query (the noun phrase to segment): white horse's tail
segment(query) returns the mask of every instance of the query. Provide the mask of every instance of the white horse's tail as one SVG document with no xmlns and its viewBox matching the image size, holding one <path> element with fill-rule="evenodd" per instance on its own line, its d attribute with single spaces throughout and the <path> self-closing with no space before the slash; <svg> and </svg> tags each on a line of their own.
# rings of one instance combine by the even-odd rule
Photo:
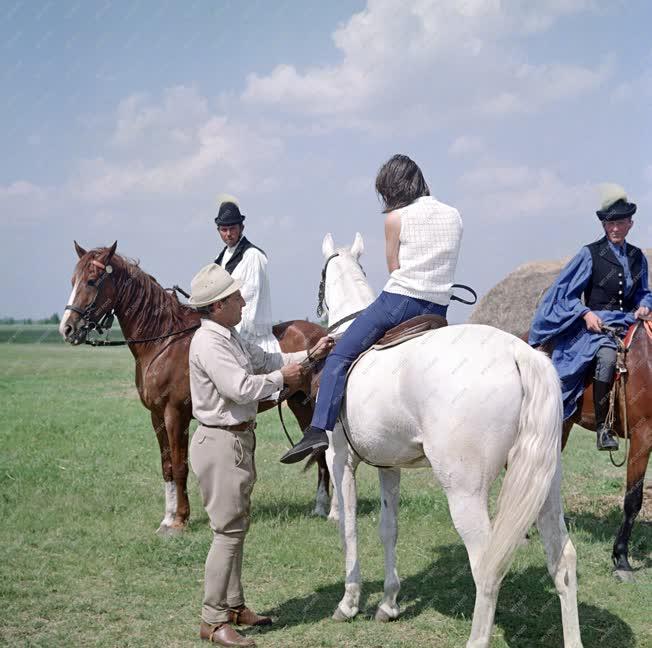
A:
<svg viewBox="0 0 652 648">
<path fill-rule="evenodd" d="M 548 357 L 519 340 L 514 345 L 514 358 L 520 374 L 524 394 L 521 408 L 518 435 L 508 455 L 508 466 L 499 496 L 490 542 L 481 563 L 482 572 L 496 585 L 500 583 L 510 565 L 514 552 L 536 519 L 546 499 L 561 453 L 563 407 L 558 375 Z"/>
</svg>

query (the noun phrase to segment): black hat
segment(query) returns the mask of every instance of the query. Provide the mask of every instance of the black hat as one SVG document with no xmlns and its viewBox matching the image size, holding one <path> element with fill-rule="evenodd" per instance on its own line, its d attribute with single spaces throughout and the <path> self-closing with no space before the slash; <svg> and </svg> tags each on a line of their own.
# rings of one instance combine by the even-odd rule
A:
<svg viewBox="0 0 652 648">
<path fill-rule="evenodd" d="M 225 201 L 220 204 L 218 215 L 215 219 L 216 226 L 242 224 L 245 218 L 245 217 L 240 211 L 237 203 L 230 201 Z"/>
<path fill-rule="evenodd" d="M 628 201 L 624 189 L 618 185 L 610 184 L 602 185 L 603 198 L 601 208 L 595 213 L 601 221 L 613 221 L 633 216 L 637 209 L 637 205 Z"/>
</svg>

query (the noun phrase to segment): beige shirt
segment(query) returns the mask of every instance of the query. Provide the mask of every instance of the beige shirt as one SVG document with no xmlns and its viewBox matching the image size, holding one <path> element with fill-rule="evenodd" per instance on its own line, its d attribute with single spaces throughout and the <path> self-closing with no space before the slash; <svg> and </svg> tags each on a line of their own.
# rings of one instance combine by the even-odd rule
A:
<svg viewBox="0 0 652 648">
<path fill-rule="evenodd" d="M 306 351 L 291 353 L 268 353 L 258 346 L 244 341 L 233 328 L 227 328 L 206 318 L 202 318 L 200 327 L 194 335 L 189 349 L 189 370 L 193 415 L 201 423 L 218 426 L 232 425 L 255 420 L 259 401 L 268 398 L 283 388 L 283 377 L 279 367 L 292 362 L 300 362 L 308 356 Z"/>
</svg>

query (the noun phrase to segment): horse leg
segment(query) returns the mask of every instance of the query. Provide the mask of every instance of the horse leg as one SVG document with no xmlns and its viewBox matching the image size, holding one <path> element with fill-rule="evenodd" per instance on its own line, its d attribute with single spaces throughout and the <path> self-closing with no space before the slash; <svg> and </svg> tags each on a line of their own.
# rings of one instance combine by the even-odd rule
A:
<svg viewBox="0 0 652 648">
<path fill-rule="evenodd" d="M 173 479 L 172 461 L 167 432 L 163 419 L 159 414 L 152 411 L 151 416 L 152 425 L 155 431 L 160 450 L 161 461 L 165 492 L 165 512 L 164 517 L 159 526 L 156 533 L 160 535 L 166 535 L 174 520 L 177 504 L 176 489 L 176 485 Z"/>
<path fill-rule="evenodd" d="M 576 551 L 569 537 L 563 514 L 560 486 L 561 486 L 561 460 L 553 479 L 549 493 L 537 519 L 537 526 L 543 541 L 547 558 L 548 570 L 555 584 L 561 604 L 564 648 L 582 648 L 577 601 Z"/>
<path fill-rule="evenodd" d="M 397 596 L 400 589 L 400 581 L 396 567 L 396 547 L 398 532 L 398 507 L 400 492 L 400 468 L 379 469 L 379 475 L 381 491 L 381 511 L 379 533 L 384 546 L 385 577 L 384 586 L 384 595 L 375 615 L 377 621 L 386 622 L 398 618 L 399 612 L 399 607 L 397 603 Z"/>
<path fill-rule="evenodd" d="M 477 490 L 456 490 L 450 489 L 446 491 L 451 518 L 456 529 L 465 544 L 476 588 L 476 595 L 471 634 L 466 646 L 470 648 L 489 648 L 500 582 L 497 575 L 481 574 L 482 557 L 489 543 L 491 532 L 491 525 L 487 504 L 487 493 L 478 488 Z"/>
<path fill-rule="evenodd" d="M 574 424 L 573 420 L 569 419 L 569 420 L 564 421 L 562 428 L 562 440 L 561 447 L 562 453 L 566 445 L 572 428 Z"/>
<path fill-rule="evenodd" d="M 318 481 L 313 514 L 320 517 L 326 517 L 329 500 L 329 485 L 330 477 L 324 454 L 320 453 L 315 459 L 317 465 Z M 312 420 L 313 409 L 305 395 L 301 393 L 296 393 L 288 399 L 288 405 L 296 418 L 301 430 L 305 430 Z"/>
<path fill-rule="evenodd" d="M 355 472 L 358 463 L 350 454 L 348 448 L 345 444 L 335 449 L 335 455 L 333 459 L 333 480 L 338 497 L 341 514 L 340 519 L 340 529 L 341 539 L 345 555 L 346 578 L 345 583 L 345 593 L 334 613 L 332 618 L 337 621 L 343 621 L 354 618 L 359 611 L 359 605 L 361 589 L 360 582 L 360 569 L 357 552 L 357 494 Z"/>
<path fill-rule="evenodd" d="M 329 507 L 331 503 L 331 498 L 329 494 L 330 488 L 330 475 L 324 452 L 320 452 L 316 458 L 318 473 L 318 482 L 314 514 L 320 517 L 326 518 L 329 514 Z"/>
<path fill-rule="evenodd" d="M 171 451 L 173 477 L 176 490 L 177 506 L 173 522 L 169 527 L 170 532 L 174 534 L 184 530 L 189 517 L 190 509 L 187 491 L 188 461 L 188 433 L 189 421 L 175 406 L 168 404 L 164 414 L 167 433 Z"/>
<path fill-rule="evenodd" d="M 627 468 L 627 488 L 624 499 L 624 518 L 616 538 L 613 548 L 612 557 L 615 567 L 616 577 L 627 582 L 633 580 L 632 569 L 628 559 L 628 546 L 634 522 L 642 507 L 644 479 L 649 459 L 651 448 L 649 437 L 641 429 L 631 436 L 631 443 Z"/>
<path fill-rule="evenodd" d="M 339 523 L 340 515 L 339 499 L 338 497 L 337 490 L 334 486 L 331 497 L 330 510 L 328 516 L 328 520 Z M 325 459 L 327 466 L 330 475 L 334 475 L 333 469 L 334 453 L 332 449 L 332 443 L 325 452 Z"/>
</svg>

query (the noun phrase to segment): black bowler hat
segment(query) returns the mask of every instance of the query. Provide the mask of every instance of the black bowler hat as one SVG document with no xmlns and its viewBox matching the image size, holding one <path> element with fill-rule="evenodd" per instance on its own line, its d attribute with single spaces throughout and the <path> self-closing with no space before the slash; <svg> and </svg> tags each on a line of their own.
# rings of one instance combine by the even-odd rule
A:
<svg viewBox="0 0 652 648">
<path fill-rule="evenodd" d="M 601 208 L 595 213 L 601 221 L 612 221 L 632 217 L 638 208 L 635 203 L 628 202 L 624 189 L 618 185 L 612 184 L 602 185 L 603 198 Z"/>
<path fill-rule="evenodd" d="M 231 196 L 224 196 L 219 202 L 220 205 L 217 217 L 215 219 L 216 226 L 225 226 L 229 225 L 242 224 L 245 218 L 245 217 L 240 211 L 239 207 L 235 198 Z"/>
</svg>

